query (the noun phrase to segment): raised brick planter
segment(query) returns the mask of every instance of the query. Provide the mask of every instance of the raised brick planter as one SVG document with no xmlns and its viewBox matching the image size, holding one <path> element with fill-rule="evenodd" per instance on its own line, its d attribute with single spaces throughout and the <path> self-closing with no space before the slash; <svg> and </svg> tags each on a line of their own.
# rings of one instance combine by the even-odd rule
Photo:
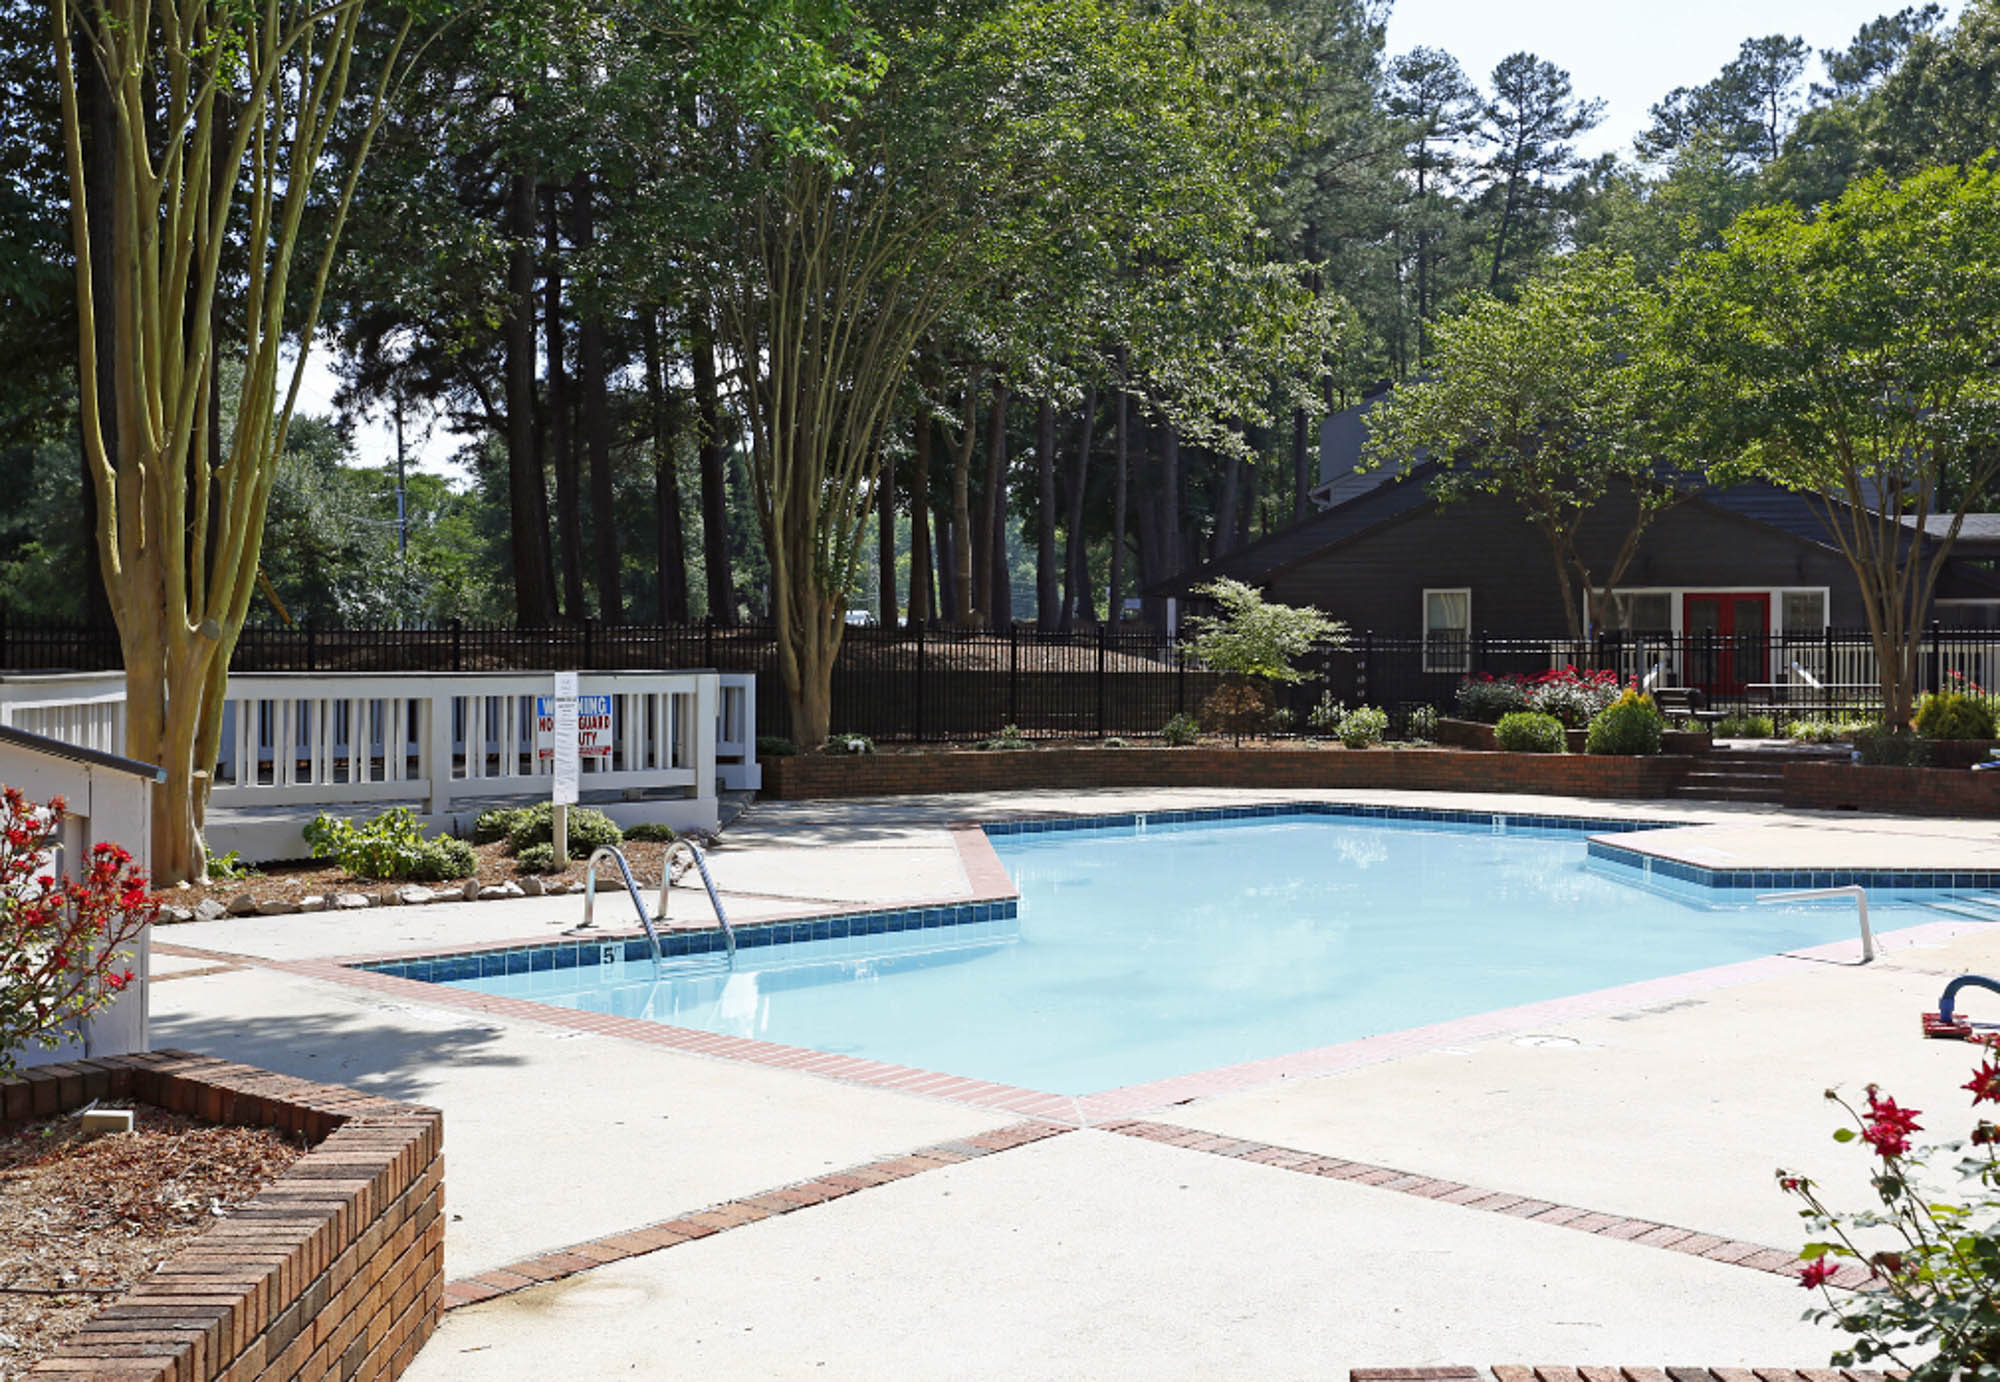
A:
<svg viewBox="0 0 2000 1382">
<path fill-rule="evenodd" d="M 265 1190 L 91 1318 L 80 1332 L 27 1376 L 103 1382 L 247 1382 L 251 1379 L 395 1379 L 436 1329 L 443 1303 L 442 1125 L 440 1112 L 177 1050 L 35 1067 L 0 1086 L 0 1128 L 62 1112 L 94 1099 L 129 1098 L 217 1123 L 273 1127 L 318 1144 Z"/>
<path fill-rule="evenodd" d="M 1667 795 L 1688 770 L 1687 759 L 1484 753 L 1458 750 L 1324 749 L 1235 750 L 1223 747 L 1106 749 L 1057 748 L 1020 752 L 946 752 L 844 756 L 810 755 L 765 760 L 763 794 L 783 800 L 882 795 L 1146 787 L 1363 788 L 1530 793 L 1647 800 Z"/>
<path fill-rule="evenodd" d="M 1849 810 L 1935 816 L 1986 817 L 2000 816 L 2000 772 L 1974 773 L 1964 769 L 1881 767 L 1826 762 L 1790 762 L 1783 767 L 1783 803 L 1786 807 Z"/>
</svg>

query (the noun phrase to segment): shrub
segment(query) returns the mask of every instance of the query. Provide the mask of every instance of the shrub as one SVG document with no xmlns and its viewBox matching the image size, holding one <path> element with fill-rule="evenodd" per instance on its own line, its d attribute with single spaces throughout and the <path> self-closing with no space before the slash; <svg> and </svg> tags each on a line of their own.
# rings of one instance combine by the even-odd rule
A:
<svg viewBox="0 0 2000 1382">
<path fill-rule="evenodd" d="M 1948 689 L 1941 692 L 1924 696 L 1919 704 L 1914 721 L 1916 732 L 1928 739 L 1989 740 L 1995 738 L 1995 716 L 1991 705 L 1983 698 L 1958 690 Z"/>
<path fill-rule="evenodd" d="M 1807 1318 L 1834 1325 L 1854 1343 L 1832 1354 L 1832 1364 L 1844 1368 L 1881 1359 L 1910 1368 L 1910 1382 L 1940 1382 L 1991 1377 L 2000 1351 L 2000 1302 L 1995 1299 L 2000 1271 L 1993 1226 L 2000 1204 L 2000 1126 L 1983 1116 L 1976 1119 L 1968 1140 L 1911 1150 L 1921 1110 L 1904 1108 L 1870 1084 L 1861 1110 L 1832 1090 L 1826 1094 L 1853 1122 L 1832 1134 L 1838 1142 L 1864 1144 L 1876 1162 L 1869 1179 L 1877 1202 L 1852 1215 L 1830 1209 L 1815 1182 L 1796 1172 L 1778 1171 L 1779 1188 L 1804 1202 L 1801 1215 L 1814 1239 L 1802 1248 L 1801 1286 L 1820 1291 L 1826 1305 L 1808 1312 Z M 1965 1086 L 1975 1106 L 2000 1101 L 2000 1064 L 1989 1049 L 1979 1048 L 1981 1058 Z M 1869 1270 L 1865 1285 L 1836 1295 L 1827 1280 L 1839 1270 L 1838 1258 Z M 1931 1165 L 1941 1152 L 1958 1178 L 1959 1193 L 1940 1188 L 1944 1168 Z"/>
<path fill-rule="evenodd" d="M 780 736 L 758 736 L 756 740 L 756 755 L 760 760 L 764 759 L 793 756 L 797 755 L 797 747 L 791 739 Z"/>
<path fill-rule="evenodd" d="M 1383 710 L 1363 705 L 1345 714 L 1339 725 L 1337 735 L 1343 745 L 1350 749 L 1365 749 L 1380 743 L 1386 734 L 1389 719 Z"/>
<path fill-rule="evenodd" d="M 530 845 L 518 851 L 514 856 L 514 864 L 518 871 L 530 873 L 555 872 L 553 841 Z"/>
<path fill-rule="evenodd" d="M 1852 738 L 1864 765 L 1922 767 L 1930 763 L 1930 745 L 1928 740 L 1910 730 L 1879 724 L 1870 724 L 1856 731 Z"/>
<path fill-rule="evenodd" d="M 1195 744 L 1199 740 L 1200 728 L 1193 716 L 1182 713 L 1171 717 L 1160 731 L 1162 737 L 1169 746 L 1187 746 Z"/>
<path fill-rule="evenodd" d="M 1347 626 L 1312 609 L 1267 602 L 1255 588 L 1234 580 L 1224 579 L 1196 588 L 1195 594 L 1214 600 L 1221 613 L 1215 617 L 1192 617 L 1188 622 L 1191 630 L 1190 651 L 1205 665 L 1237 679 L 1294 682 L 1305 679 L 1294 663 L 1318 644 L 1345 647 Z"/>
<path fill-rule="evenodd" d="M 1334 735 L 1346 713 L 1345 705 L 1329 691 L 1325 691 L 1307 714 L 1307 726 L 1312 732 L 1323 735 Z"/>
<path fill-rule="evenodd" d="M 856 755 L 873 754 L 876 750 L 873 740 L 865 735 L 849 733 L 830 735 L 823 747 L 823 753 L 839 755 Z"/>
<path fill-rule="evenodd" d="M 1406 737 L 1412 741 L 1429 742 L 1436 738 L 1439 716 L 1435 707 L 1426 703 L 1410 707 L 1406 714 Z"/>
<path fill-rule="evenodd" d="M 1529 681 L 1525 689 L 1525 708 L 1554 716 L 1568 728 L 1584 728 L 1600 712 L 1618 698 L 1622 686 L 1617 673 L 1608 671 L 1584 672 L 1570 666 L 1540 675 Z"/>
<path fill-rule="evenodd" d="M 93 845 L 81 880 L 50 874 L 52 853 L 58 845 L 67 802 L 58 795 L 44 807 L 30 802 L 20 790 L 0 788 L 0 955 L 5 961 L 4 980 L 0 980 L 0 1078 L 14 1075 L 19 1053 L 30 1043 L 52 1048 L 73 1035 L 79 1022 L 110 1002 L 132 980 L 129 946 L 157 916 L 158 904 L 127 850 L 107 841 Z"/>
<path fill-rule="evenodd" d="M 1585 750 L 1590 754 L 1632 756 L 1647 756 L 1659 753 L 1665 721 L 1652 700 L 1629 688 L 1614 702 L 1597 713 L 1589 723 Z"/>
<path fill-rule="evenodd" d="M 976 742 L 975 748 L 982 751 L 1008 751 L 1033 749 L 1033 745 L 1022 733 L 1016 725 L 1010 724 L 1004 726 L 998 736 Z"/>
<path fill-rule="evenodd" d="M 620 844 L 623 836 L 618 826 L 605 814 L 594 809 L 571 806 L 568 811 L 566 833 L 569 852 L 586 854 L 599 846 Z M 508 835 L 509 850 L 518 858 L 523 849 L 538 843 L 553 843 L 553 805 L 545 802 L 520 811 Z"/>
<path fill-rule="evenodd" d="M 315 859 L 331 859 L 353 876 L 367 879 L 433 881 L 470 876 L 476 869 L 476 859 L 469 844 L 447 836 L 425 840 L 423 828 L 409 808 L 397 807 L 384 812 L 357 828 L 350 820 L 319 814 L 303 833 Z"/>
<path fill-rule="evenodd" d="M 1201 706 L 1200 721 L 1211 729 L 1229 733 L 1239 742 L 1244 733 L 1256 734 L 1271 728 L 1274 708 L 1270 692 L 1260 683 L 1231 677 L 1207 697 Z"/>
<path fill-rule="evenodd" d="M 1502 716 L 1495 729 L 1496 742 L 1501 749 L 1516 752 L 1541 753 L 1561 753 L 1566 751 L 1566 736 L 1562 723 L 1552 716 L 1530 711 L 1518 711 Z"/>
<path fill-rule="evenodd" d="M 643 822 L 624 829 L 623 836 L 625 841 L 642 842 L 671 843 L 678 838 L 677 832 L 663 823 L 653 822 Z"/>
<path fill-rule="evenodd" d="M 204 839 L 204 850 L 207 855 L 207 872 L 211 880 L 222 881 L 233 881 L 245 879 L 258 873 L 253 867 L 240 859 L 238 851 L 233 850 L 218 854 L 208 849 Z"/>
<path fill-rule="evenodd" d="M 1738 713 L 1731 713 L 1723 716 L 1713 722 L 1712 733 L 1717 738 L 1773 738 L 1776 733 L 1774 722 L 1769 715 Z"/>
<path fill-rule="evenodd" d="M 487 844 L 505 840 L 510 836 L 522 817 L 526 815 L 528 808 L 493 808 L 481 812 L 476 819 L 472 834 L 472 841 L 476 844 Z"/>
<path fill-rule="evenodd" d="M 1487 675 L 1462 681 L 1455 694 L 1460 717 L 1480 722 L 1497 724 L 1505 715 L 1526 709 L 1526 690 L 1520 678 L 1497 678 Z"/>
</svg>

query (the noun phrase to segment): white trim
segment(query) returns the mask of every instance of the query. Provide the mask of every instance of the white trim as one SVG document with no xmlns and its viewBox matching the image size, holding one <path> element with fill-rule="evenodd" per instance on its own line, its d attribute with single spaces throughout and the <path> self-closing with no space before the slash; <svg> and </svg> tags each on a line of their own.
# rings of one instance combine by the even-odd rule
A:
<svg viewBox="0 0 2000 1382">
<path fill-rule="evenodd" d="M 1789 586 L 1761 587 L 1748 585 L 1669 586 L 1647 585 L 1622 585 L 1609 588 L 1609 594 L 1620 595 L 1664 594 L 1670 597 L 1671 632 L 1677 636 L 1684 633 L 1684 595 L 1737 594 L 1764 595 L 1769 599 L 1770 617 L 1769 634 L 1776 635 L 1785 631 L 1783 623 L 1783 596 L 1795 594 L 1819 594 L 1822 602 L 1823 618 L 1830 624 L 1831 600 L 1830 587 Z M 1589 596 L 1584 594 L 1584 627 L 1589 628 Z"/>
<path fill-rule="evenodd" d="M 1422 633 L 1422 670 L 1426 673 L 1470 672 L 1471 665 L 1471 587 L 1425 587 L 1421 593 L 1420 626 Z M 1430 599 L 1433 595 L 1462 596 L 1465 604 L 1465 626 L 1461 632 L 1461 647 L 1456 659 L 1442 649 L 1434 656 L 1431 644 Z"/>
</svg>

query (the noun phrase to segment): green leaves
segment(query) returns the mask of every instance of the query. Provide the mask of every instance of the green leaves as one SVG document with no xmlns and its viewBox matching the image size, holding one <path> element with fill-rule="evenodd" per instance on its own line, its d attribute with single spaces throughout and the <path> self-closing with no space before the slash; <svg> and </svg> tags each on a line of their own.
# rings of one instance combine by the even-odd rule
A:
<svg viewBox="0 0 2000 1382">
<path fill-rule="evenodd" d="M 1199 617 L 1188 621 L 1195 634 L 1189 646 L 1199 660 L 1217 670 L 1238 677 L 1297 683 L 1306 676 L 1293 665 L 1317 644 L 1345 645 L 1346 626 L 1309 609 L 1266 602 L 1257 590 L 1241 582 L 1224 578 L 1196 589 L 1197 594 L 1214 600 L 1222 611 L 1218 617 Z"/>
</svg>

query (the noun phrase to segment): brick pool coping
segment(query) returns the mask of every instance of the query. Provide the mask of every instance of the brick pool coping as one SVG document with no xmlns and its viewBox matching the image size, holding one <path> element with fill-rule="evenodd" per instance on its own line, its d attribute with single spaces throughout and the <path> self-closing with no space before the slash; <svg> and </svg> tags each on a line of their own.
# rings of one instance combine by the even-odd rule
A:
<svg viewBox="0 0 2000 1382">
<path fill-rule="evenodd" d="M 438 1111 L 175 1049 L 33 1067 L 0 1084 L 0 1128 L 59 1113 L 102 1099 L 130 1098 L 214 1123 L 274 1128 L 317 1144 L 281 1175 L 88 1319 L 80 1331 L 27 1371 L 26 1377 L 172 1382 L 337 1377 L 370 1381 L 398 1378 L 437 1326 L 443 1304 L 442 1117 Z"/>
</svg>

